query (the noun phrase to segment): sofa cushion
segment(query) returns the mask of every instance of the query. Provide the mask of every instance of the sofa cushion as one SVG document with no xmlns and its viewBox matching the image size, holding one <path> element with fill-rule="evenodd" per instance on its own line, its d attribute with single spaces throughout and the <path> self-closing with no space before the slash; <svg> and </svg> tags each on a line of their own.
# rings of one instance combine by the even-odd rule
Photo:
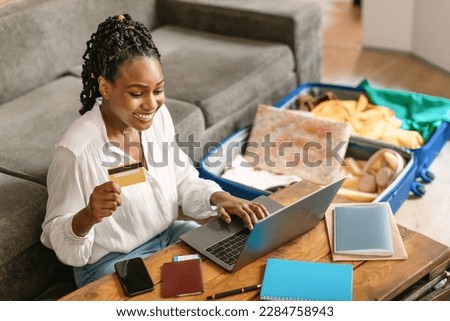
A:
<svg viewBox="0 0 450 321">
<path fill-rule="evenodd" d="M 252 99 L 257 98 L 268 91 L 272 91 L 274 84 L 266 79 L 280 79 L 285 75 L 292 73 L 294 69 L 294 64 L 292 52 L 287 45 L 267 42 L 236 38 L 196 31 L 173 26 L 163 26 L 152 31 L 155 42 L 162 55 L 162 61 L 166 84 L 166 93 L 168 97 L 192 103 L 200 107 L 203 112 L 207 128 L 248 104 Z"/>
<path fill-rule="evenodd" d="M 158 17 L 161 25 L 176 25 L 181 27 L 242 38 L 255 39 L 287 44 L 294 53 L 296 66 L 296 83 L 317 82 L 321 80 L 322 58 L 322 17 L 321 10 L 323 6 L 316 1 L 282 0 L 284 1 L 240 0 L 162 0 L 157 2 L 158 6 Z"/>
<path fill-rule="evenodd" d="M 56 281 L 66 279 L 66 283 L 70 283 L 70 277 L 62 276 L 67 268 L 58 261 L 53 251 L 44 247 L 40 242 L 41 226 L 45 215 L 47 192 L 44 186 L 22 179 L 0 173 L 0 193 L 2 197 L 0 204 L 0 300 L 25 300 L 34 298 L 51 286 Z"/>
<path fill-rule="evenodd" d="M 200 109 L 196 106 L 189 103 L 173 99 L 167 99 L 166 103 L 175 125 L 176 139 L 179 145 L 186 154 L 194 161 L 195 155 L 196 144 L 199 140 L 205 130 L 205 123 L 203 115 Z"/>
<path fill-rule="evenodd" d="M 0 170 L 21 177 L 45 184 L 47 171 L 51 161 L 54 146 L 68 127 L 79 115 L 78 111 L 81 106 L 79 99 L 82 85 L 79 77 L 65 76 L 47 84 L 24 95 L 0 106 L 0 134 L 3 141 L 0 147 Z"/>
<path fill-rule="evenodd" d="M 278 80 L 276 86 L 275 85 L 268 91 L 261 95 L 259 99 L 256 98 L 243 108 L 229 115 L 206 129 L 201 137 L 201 141 L 212 147 L 232 133 L 243 127 L 246 127 L 252 124 L 258 104 L 262 103 L 270 105 L 274 105 L 275 104 L 288 93 L 292 91 L 296 86 L 296 80 L 295 73 L 292 72 L 285 75 L 282 79 Z M 207 147 L 205 147 L 203 152 L 207 152 Z"/>
<path fill-rule="evenodd" d="M 201 135 L 205 129 L 205 123 L 203 115 L 200 109 L 196 106 L 189 103 L 173 99 L 168 98 L 166 101 L 166 105 L 172 117 L 175 126 L 175 130 L 177 134 L 178 141 L 184 142 L 188 140 L 190 136 L 194 135 L 197 136 Z"/>
<path fill-rule="evenodd" d="M 54 251 L 45 247 L 42 243 L 38 242 L 24 251 L 19 253 L 11 260 L 0 266 L 0 300 L 32 300 L 36 299 L 43 300 L 55 300 L 68 293 L 76 288 L 73 277 L 73 271 L 71 267 L 62 264 L 57 258 Z"/>
<path fill-rule="evenodd" d="M 41 225 L 44 219 L 47 199 L 47 192 L 45 187 L 29 181 L 0 173 L 0 193 L 2 200 L 0 203 L 0 266 L 10 260 L 18 253 L 23 251 L 27 248 L 39 241 L 41 232 Z"/>
<path fill-rule="evenodd" d="M 86 42 L 97 28 L 97 26 L 109 16 L 117 14 L 129 13 L 133 18 L 151 27 L 156 26 L 156 0 L 135 0 L 131 1 L 115 0 L 79 0 L 75 1 L 59 0 L 41 0 L 39 1 L 21 1 L 0 7 L 0 68 L 0 104 L 15 98 L 56 78 L 72 66 L 82 62 L 82 56 L 86 48 Z"/>
</svg>

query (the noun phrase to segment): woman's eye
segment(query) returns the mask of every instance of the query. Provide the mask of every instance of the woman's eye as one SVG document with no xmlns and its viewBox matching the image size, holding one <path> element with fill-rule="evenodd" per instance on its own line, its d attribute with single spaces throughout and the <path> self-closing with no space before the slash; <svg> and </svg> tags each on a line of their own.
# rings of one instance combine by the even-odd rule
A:
<svg viewBox="0 0 450 321">
<path fill-rule="evenodd" d="M 143 93 L 141 92 L 131 92 L 133 93 L 129 93 L 134 97 L 138 97 L 142 96 Z"/>
<path fill-rule="evenodd" d="M 155 89 L 155 94 L 160 94 L 164 92 L 164 89 L 157 89 L 156 91 Z"/>
</svg>

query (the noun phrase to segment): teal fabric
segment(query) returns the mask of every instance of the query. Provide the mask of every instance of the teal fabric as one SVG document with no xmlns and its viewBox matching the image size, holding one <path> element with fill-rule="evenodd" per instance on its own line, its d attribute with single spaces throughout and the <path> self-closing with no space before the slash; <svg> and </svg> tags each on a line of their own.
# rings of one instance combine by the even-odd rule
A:
<svg viewBox="0 0 450 321">
<path fill-rule="evenodd" d="M 404 91 L 388 89 L 380 89 L 371 87 L 368 81 L 364 80 L 359 86 L 365 90 L 370 100 L 373 104 L 387 107 L 393 110 L 398 118 L 402 120 L 402 128 L 406 130 L 414 130 L 419 132 L 423 138 L 425 142 L 430 138 L 436 128 L 440 126 L 443 121 L 450 122 L 450 100 L 445 98 Z"/>
</svg>

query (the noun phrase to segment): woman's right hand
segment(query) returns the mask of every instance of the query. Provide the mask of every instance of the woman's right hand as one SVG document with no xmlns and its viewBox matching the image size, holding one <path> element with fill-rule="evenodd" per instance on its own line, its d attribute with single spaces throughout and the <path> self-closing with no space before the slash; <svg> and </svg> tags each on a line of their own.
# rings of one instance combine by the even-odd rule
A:
<svg viewBox="0 0 450 321">
<path fill-rule="evenodd" d="M 112 214 L 122 203 L 120 196 L 121 191 L 121 187 L 117 183 L 109 181 L 101 185 L 95 187 L 90 197 L 89 203 L 87 207 L 88 213 L 90 217 L 94 223 L 99 223 L 105 217 L 111 216 Z"/>
<path fill-rule="evenodd" d="M 74 233 L 78 236 L 82 237 L 86 235 L 94 225 L 102 221 L 103 218 L 111 216 L 113 213 L 122 203 L 120 196 L 121 192 L 121 188 L 117 183 L 110 181 L 106 182 L 106 183 L 96 186 L 90 196 L 88 205 L 75 215 L 74 219 L 72 221 L 72 228 Z"/>
</svg>

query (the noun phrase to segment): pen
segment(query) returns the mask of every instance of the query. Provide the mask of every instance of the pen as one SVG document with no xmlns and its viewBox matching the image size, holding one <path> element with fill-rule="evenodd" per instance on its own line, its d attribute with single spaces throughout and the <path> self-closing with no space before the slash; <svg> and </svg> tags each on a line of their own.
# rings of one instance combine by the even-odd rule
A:
<svg viewBox="0 0 450 321">
<path fill-rule="evenodd" d="M 256 290 L 261 288 L 261 284 L 257 284 L 257 285 L 248 286 L 243 288 L 236 289 L 228 291 L 215 294 L 207 297 L 208 300 L 212 300 L 221 298 L 233 295 L 250 291 Z"/>
</svg>

